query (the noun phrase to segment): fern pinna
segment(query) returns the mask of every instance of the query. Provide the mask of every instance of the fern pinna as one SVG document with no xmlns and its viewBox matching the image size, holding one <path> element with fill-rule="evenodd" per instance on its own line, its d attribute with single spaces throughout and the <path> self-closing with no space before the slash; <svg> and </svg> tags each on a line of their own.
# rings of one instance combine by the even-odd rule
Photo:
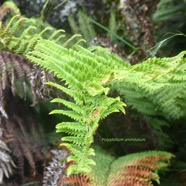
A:
<svg viewBox="0 0 186 186">
<path fill-rule="evenodd" d="M 166 75 L 173 78 L 178 71 L 171 69 L 175 67 L 173 65 L 168 66 L 164 76 L 158 70 L 159 66 L 152 77 L 151 72 L 153 64 L 161 64 L 162 66 L 166 66 L 166 60 L 161 61 L 155 58 L 152 64 L 146 62 L 138 65 L 132 66 L 115 55 L 108 52 L 104 49 L 100 47 L 91 47 L 87 49 L 80 46 L 79 42 L 73 45 L 69 48 L 69 43 L 72 43 L 76 35 L 71 38 L 62 44 L 60 41 L 62 30 L 55 31 L 48 39 L 43 39 L 43 34 L 52 29 L 47 27 L 40 33 L 34 32 L 35 27 L 31 26 L 24 28 L 19 25 L 27 19 L 14 16 L 5 29 L 0 29 L 0 50 L 7 50 L 22 55 L 34 63 L 53 73 L 57 77 L 61 80 L 61 85 L 54 82 L 48 82 L 47 84 L 57 88 L 68 95 L 70 99 L 56 98 L 51 101 L 53 102 L 63 104 L 66 109 L 53 110 L 50 114 L 62 114 L 69 117 L 70 121 L 57 124 L 57 132 L 65 132 L 68 136 L 63 137 L 61 145 L 66 147 L 72 154 L 67 159 L 68 162 L 74 162 L 67 168 L 67 175 L 83 173 L 90 173 L 95 164 L 93 157 L 95 154 L 94 150 L 91 146 L 94 140 L 93 138 L 99 124 L 99 121 L 112 113 L 121 111 L 125 113 L 124 109 L 125 103 L 121 101 L 119 97 L 113 98 L 108 96 L 110 88 L 120 90 L 117 86 L 119 84 L 130 89 L 125 89 L 121 93 L 127 101 L 130 100 L 130 95 L 126 96 L 125 92 L 131 89 L 136 91 L 135 87 L 140 88 L 136 90 L 144 90 L 144 94 L 152 90 L 156 90 L 157 95 L 159 94 L 158 90 L 163 87 L 166 87 L 172 78 L 167 79 Z M 131 96 L 131 101 L 136 94 L 138 105 L 141 99 L 139 92 Z M 158 83 L 159 77 L 164 77 L 160 83 Z M 15 33 L 20 27 L 19 34 Z M 180 63 L 184 61 L 176 60 Z M 134 105 L 134 101 L 129 102 Z M 171 83 L 169 85 L 173 87 Z"/>
</svg>

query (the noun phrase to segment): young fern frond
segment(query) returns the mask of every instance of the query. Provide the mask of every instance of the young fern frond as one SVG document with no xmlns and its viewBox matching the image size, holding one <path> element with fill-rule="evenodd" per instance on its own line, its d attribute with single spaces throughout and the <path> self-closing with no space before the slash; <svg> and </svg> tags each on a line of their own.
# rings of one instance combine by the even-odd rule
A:
<svg viewBox="0 0 186 186">
<path fill-rule="evenodd" d="M 117 99 L 111 98 L 106 97 L 108 96 L 102 95 L 102 97 L 97 96 L 94 98 L 87 96 L 85 100 L 80 103 L 74 104 L 76 103 L 71 103 L 61 99 L 55 99 L 54 102 L 62 103 L 66 105 L 70 110 L 55 110 L 50 113 L 56 113 L 66 115 L 77 122 L 65 122 L 59 123 L 56 127 L 58 132 L 66 132 L 69 136 L 61 138 L 64 143 L 61 144 L 68 148 L 70 147 L 69 151 L 70 150 L 74 156 L 72 158 L 68 158 L 69 162 L 73 160 L 77 163 L 77 167 L 74 165 L 69 167 L 69 170 L 75 173 L 78 173 L 78 170 L 85 171 L 85 170 L 89 172 L 91 169 L 87 168 L 90 162 L 93 162 L 89 158 L 88 152 L 92 148 L 89 148 L 93 141 L 93 137 L 98 127 L 98 123 L 100 119 L 104 118 L 111 113 L 119 111 L 119 109 L 123 110 L 123 103 L 119 104 Z M 78 152 L 71 149 L 71 148 L 77 146 Z M 73 143 L 73 146 L 69 146 L 70 145 L 65 143 Z M 112 105 L 112 110 L 107 109 Z M 83 161 L 83 165 L 81 165 L 81 161 Z M 67 174 L 71 174 L 68 171 Z M 73 152 L 76 152 L 74 155 Z M 83 149 L 83 154 L 82 152 Z"/>
</svg>

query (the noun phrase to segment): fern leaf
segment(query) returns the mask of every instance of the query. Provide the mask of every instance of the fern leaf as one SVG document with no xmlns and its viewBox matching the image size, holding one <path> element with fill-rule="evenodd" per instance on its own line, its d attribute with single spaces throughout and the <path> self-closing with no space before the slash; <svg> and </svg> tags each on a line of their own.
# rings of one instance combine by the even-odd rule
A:
<svg viewBox="0 0 186 186">
<path fill-rule="evenodd" d="M 83 135 L 84 135 L 87 130 L 86 129 L 81 123 L 77 122 L 63 122 L 56 125 L 56 127 L 57 131 L 55 132 L 63 132 L 68 131 L 68 129 L 72 131 L 74 130 L 74 132 L 78 134 L 79 133 Z"/>
<path fill-rule="evenodd" d="M 16 16 L 15 17 L 19 18 L 13 25 L 9 27 L 9 30 L 6 30 L 8 31 L 3 34 L 15 35 L 16 33 L 17 31 L 18 33 L 18 29 L 20 29 L 21 22 L 22 24 L 24 22 L 28 19 L 23 17 L 20 18 Z"/>
<path fill-rule="evenodd" d="M 71 118 L 74 120 L 81 122 L 83 120 L 80 114 L 73 112 L 75 111 L 65 110 L 54 110 L 49 113 L 50 114 L 62 114 Z"/>
<path fill-rule="evenodd" d="M 75 145 L 81 146 L 85 145 L 84 142 L 84 137 L 85 136 L 81 137 L 77 136 L 79 137 L 75 136 L 76 137 L 70 136 L 65 136 L 67 137 L 63 137 L 61 138 L 62 142 L 67 142 L 71 143 Z"/>
<path fill-rule="evenodd" d="M 150 151 L 148 152 L 144 152 L 127 155 L 116 160 L 112 163 L 109 177 L 108 178 L 108 185 L 114 185 L 115 183 L 119 183 L 123 185 L 127 184 L 128 183 L 132 184 L 136 183 L 145 184 L 150 186 L 151 184 L 151 180 L 153 180 L 159 183 L 159 176 L 157 175 L 157 171 L 162 168 L 161 163 L 165 161 L 164 166 L 167 167 L 169 163 L 169 160 L 174 157 L 172 154 L 166 152 L 156 151 Z"/>
<path fill-rule="evenodd" d="M 58 35 L 60 34 L 61 37 L 61 33 L 64 33 L 66 31 L 62 30 L 56 30 L 56 31 L 52 33 L 52 35 L 47 39 L 50 40 L 54 40 L 54 38 Z M 59 37 L 60 36 L 58 36 L 58 37 Z"/>
<path fill-rule="evenodd" d="M 47 82 L 46 84 L 54 87 L 60 90 L 73 98 L 78 104 L 82 102 L 83 98 L 83 95 L 81 93 L 71 89 L 65 87 L 56 83 L 52 82 Z"/>
<path fill-rule="evenodd" d="M 24 44 L 27 48 L 24 52 L 26 57 L 31 61 L 39 65 L 52 72 L 59 78 L 65 81 L 65 84 L 68 85 L 68 88 L 53 83 L 49 83 L 49 84 L 58 88 L 73 98 L 75 102 L 73 103 L 60 99 L 55 99 L 54 102 L 58 102 L 62 103 L 70 109 L 73 110 L 54 110 L 49 114 L 62 114 L 67 116 L 76 121 L 80 122 L 84 128 L 78 129 L 82 131 L 87 131 L 87 134 L 80 135 L 76 135 L 74 128 L 61 127 L 61 130 L 65 130 L 70 136 L 65 138 L 69 141 L 69 145 L 65 144 L 69 149 L 72 153 L 71 159 L 75 158 L 77 165 L 77 169 L 70 169 L 77 172 L 78 169 L 81 173 L 81 171 L 90 170 L 89 165 L 93 163 L 90 157 L 91 155 L 90 151 L 91 151 L 90 145 L 91 145 L 93 141 L 93 137 L 98 127 L 98 123 L 100 119 L 105 117 L 113 112 L 117 112 L 121 109 L 123 112 L 123 103 L 117 99 L 107 98 L 103 95 L 103 99 L 99 99 L 99 101 L 94 101 L 100 97 L 98 96 L 102 97 L 102 93 L 107 94 L 108 92 L 108 88 L 104 88 L 100 83 L 103 78 L 111 72 L 112 68 L 107 69 L 108 60 L 95 54 L 98 60 L 94 60 L 90 57 L 86 55 L 80 53 L 76 44 L 75 50 L 69 49 L 64 48 L 64 46 L 77 36 L 73 37 L 63 45 L 63 47 L 51 41 L 42 39 L 42 33 L 48 29 L 46 28 L 39 34 L 35 34 L 33 38 L 29 40 L 28 44 Z M 112 105 L 116 107 L 106 112 L 107 108 Z M 79 147 L 85 145 L 83 150 L 79 151 Z M 94 91 L 90 90 L 92 85 L 94 85 Z M 15 39 L 15 43 L 20 41 Z M 9 49 L 16 50 L 13 48 L 9 47 Z M 88 52 L 91 57 L 92 53 Z M 92 79 L 93 84 L 90 84 Z M 56 35 L 54 34 L 51 38 L 52 38 Z M 88 99 L 91 102 L 87 102 Z M 76 146 L 72 146 L 73 143 Z M 88 70 L 90 72 L 87 74 Z M 84 62 L 87 61 L 87 64 Z"/>
<path fill-rule="evenodd" d="M 82 159 L 84 159 L 83 164 L 80 163 L 70 166 L 67 171 L 67 176 L 70 176 L 72 174 L 78 174 L 79 172 L 84 173 L 89 173 L 93 170 L 92 169 L 90 165 L 94 165 L 94 166 L 96 165 L 94 161 L 92 159 L 86 158 L 91 156 L 94 155 L 95 155 L 93 150 L 94 149 L 90 148 L 88 150 L 85 148 L 83 148 L 82 151 L 84 152 L 80 158 L 80 156 L 76 156 L 76 152 L 74 156 L 69 156 L 67 159 L 68 163 L 70 161 L 78 162 L 82 162 L 81 158 Z"/>
<path fill-rule="evenodd" d="M 185 116 L 185 111 L 177 104 L 177 100 L 180 95 L 184 97 L 184 94 L 181 93 L 183 88 L 185 85 L 185 66 L 184 68 L 185 60 L 184 56 L 186 51 L 184 51 L 174 57 L 158 59 L 160 58 L 151 58 L 147 60 L 142 63 L 133 66 L 127 70 L 117 71 L 113 80 L 114 84 L 113 88 L 117 86 L 116 90 L 121 94 L 126 101 L 126 103 L 136 109 L 140 112 L 146 115 L 159 115 L 161 112 L 167 119 L 174 118 L 179 118 Z M 179 70 L 179 75 L 177 74 Z"/>
<path fill-rule="evenodd" d="M 5 37 L 9 32 L 10 34 L 10 30 L 14 24 L 14 21 L 17 20 L 19 20 L 17 19 L 21 17 L 18 15 L 17 15 L 15 16 L 11 19 L 3 32 L 2 37 Z"/>
<path fill-rule="evenodd" d="M 51 102 L 53 103 L 58 102 L 56 103 L 61 103 L 70 109 L 71 109 L 77 113 L 79 114 L 83 114 L 82 113 L 81 107 L 76 104 L 78 103 L 72 103 L 74 102 L 67 101 L 63 99 L 57 98 L 53 99 Z"/>
<path fill-rule="evenodd" d="M 74 35 L 63 44 L 63 47 L 69 47 L 67 46 L 71 44 L 70 43 L 76 39 L 77 37 L 81 37 L 81 35 L 77 34 Z"/>
<path fill-rule="evenodd" d="M 113 41 L 115 39 L 111 33 L 113 33 L 117 34 L 117 24 L 115 12 L 112 10 L 110 12 L 109 26 L 109 30 L 110 30 L 108 34 Z"/>
<path fill-rule="evenodd" d="M 46 66 L 44 67 L 48 70 L 50 69 L 58 78 L 62 78 L 66 80 L 69 86 L 73 84 L 74 86 L 80 90 L 82 89 L 82 85 L 78 80 L 77 76 L 75 77 L 69 72 L 73 72 L 72 71 L 70 66 L 65 65 L 66 69 L 64 69 L 61 65 L 60 61 L 58 60 L 59 56 L 53 57 L 49 56 L 49 52 L 47 55 L 43 53 L 41 53 L 37 50 L 38 51 L 34 51 L 33 54 L 35 56 L 31 56 L 30 55 L 29 60 L 33 61 L 37 64 L 41 66 Z M 39 55 L 43 57 L 40 59 Z M 47 48 L 46 46 L 46 50 L 48 50 Z M 51 51 L 50 52 L 51 54 Z"/>
<path fill-rule="evenodd" d="M 94 28 L 89 19 L 88 15 L 86 15 L 86 13 L 82 11 L 78 11 L 78 18 L 79 24 L 80 34 L 81 32 L 83 36 L 88 43 L 91 39 L 92 39 L 96 37 L 95 29 Z"/>
</svg>

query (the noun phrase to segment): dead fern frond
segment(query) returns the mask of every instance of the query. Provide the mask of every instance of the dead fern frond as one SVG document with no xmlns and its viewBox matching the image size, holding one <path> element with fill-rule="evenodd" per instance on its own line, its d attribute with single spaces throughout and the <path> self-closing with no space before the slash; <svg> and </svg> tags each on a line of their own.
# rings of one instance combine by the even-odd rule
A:
<svg viewBox="0 0 186 186">
<path fill-rule="evenodd" d="M 36 120 L 33 111 L 31 106 L 30 108 L 30 103 L 21 99 L 17 96 L 13 96 L 11 93 L 11 90 L 9 90 L 9 95 L 7 90 L 6 97 L 6 101 L 8 106 L 6 107 L 7 113 L 9 117 L 7 118 L 2 118 L 2 127 L 4 131 L 4 138 L 7 144 L 12 152 L 12 157 L 14 157 L 17 168 L 17 176 L 20 177 L 20 180 L 24 178 L 26 175 L 30 175 L 34 176 L 37 174 L 37 170 L 36 165 L 40 162 L 45 162 L 45 153 L 46 149 L 45 141 L 43 137 L 42 129 Z M 29 166 L 28 173 L 25 172 L 25 166 Z"/>
<path fill-rule="evenodd" d="M 22 98 L 26 99 L 27 95 L 31 94 L 30 95 L 30 96 L 32 100 L 32 105 L 35 105 L 38 101 L 39 100 L 47 95 L 49 95 L 50 90 L 46 87 L 45 83 L 54 77 L 51 74 L 47 73 L 42 69 L 37 66 L 32 64 L 27 60 L 21 56 L 5 51 L 0 51 L 0 110 L 3 116 L 8 117 L 8 116 L 4 108 L 5 108 L 6 104 L 5 99 L 5 94 L 4 90 L 9 87 L 10 87 L 12 92 L 14 96 L 18 95 Z"/>
<path fill-rule="evenodd" d="M 66 168 L 66 164 L 65 160 L 68 155 L 69 157 L 69 153 L 67 151 L 63 150 L 53 150 L 51 151 L 53 155 L 52 160 L 49 164 L 45 169 L 43 180 L 43 186 L 55 185 L 57 186 L 61 179 L 63 180 L 64 177 L 66 177 L 66 175 L 64 171 Z M 61 160 L 62 158 L 63 162 L 61 164 Z"/>
<path fill-rule="evenodd" d="M 2 137 L 3 131 L 2 133 L 1 123 L 0 125 L 0 184 L 4 183 L 3 182 L 3 180 L 4 176 L 8 178 L 13 174 L 13 167 L 15 167 L 15 165 L 9 153 L 10 150 L 9 149 L 4 141 L 3 141 Z"/>
<path fill-rule="evenodd" d="M 69 177 L 67 177 L 62 180 L 61 181 L 58 185 L 61 186 L 66 186 L 64 185 L 73 186 L 86 186 L 84 185 L 89 186 L 93 186 L 93 182 L 92 181 L 88 175 L 81 174 L 79 175 L 73 175 Z"/>
<path fill-rule="evenodd" d="M 169 162 L 169 159 L 173 157 L 171 154 L 159 151 L 148 151 L 150 152 L 145 152 L 132 154 L 122 157 L 116 160 L 112 163 L 110 173 L 108 177 L 108 185 L 111 186 L 124 185 L 128 186 L 133 185 L 146 186 L 150 186 L 152 185 L 152 181 L 155 181 L 159 183 L 159 177 L 157 173 L 157 171 L 164 168 L 168 166 Z"/>
</svg>

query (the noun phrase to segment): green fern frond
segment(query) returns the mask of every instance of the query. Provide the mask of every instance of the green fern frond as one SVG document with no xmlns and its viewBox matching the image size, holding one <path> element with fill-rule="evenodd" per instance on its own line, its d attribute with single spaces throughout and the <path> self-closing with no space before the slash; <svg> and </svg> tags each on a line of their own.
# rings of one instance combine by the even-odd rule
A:
<svg viewBox="0 0 186 186">
<path fill-rule="evenodd" d="M 14 16 L 10 21 L 3 32 L 2 31 L 0 36 L 1 40 L 0 41 L 2 46 L 1 47 L 2 49 L 17 53 L 18 54 L 20 54 L 28 52 L 30 50 L 32 50 L 36 43 L 37 42 L 39 41 L 40 37 L 38 34 L 36 34 L 32 37 L 28 35 L 29 31 L 33 30 L 36 27 L 30 26 L 25 31 L 23 27 L 22 29 L 23 29 L 22 35 L 21 33 L 20 36 L 15 36 L 18 34 L 14 32 L 16 32 L 20 29 L 20 25 L 21 23 L 26 21 L 28 19 L 24 18 L 19 18 L 19 16 Z"/>
<path fill-rule="evenodd" d="M 79 23 L 80 33 L 82 33 L 83 37 L 87 40 L 85 41 L 89 41 L 88 42 L 92 39 L 96 37 L 95 29 L 94 28 L 90 21 L 88 16 L 85 12 L 81 11 L 78 12 L 78 17 Z"/>
<path fill-rule="evenodd" d="M 124 98 L 127 104 L 131 106 L 139 111 L 144 114 L 149 115 L 159 115 L 160 113 L 169 119 L 172 118 L 178 118 L 182 117 L 186 114 L 184 110 L 177 104 L 177 100 L 180 96 L 182 97 L 186 96 L 181 92 L 185 86 L 186 75 L 185 74 L 185 63 L 186 61 L 185 56 L 186 52 L 184 51 L 174 57 L 170 58 L 151 58 L 147 60 L 140 64 L 129 67 L 127 70 L 123 70 L 115 72 L 115 76 L 113 79 L 113 89 L 116 89 Z"/>
<path fill-rule="evenodd" d="M 17 14 L 20 14 L 20 11 L 16 4 L 11 0 L 8 0 L 4 2 L 2 6 L 8 6 L 15 10 L 16 13 L 17 11 Z"/>
<path fill-rule="evenodd" d="M 76 21 L 73 16 L 74 15 L 69 15 L 68 18 L 69 25 L 73 34 L 78 33 L 80 33 L 79 28 L 79 26 L 78 26 Z"/>
<path fill-rule="evenodd" d="M 44 68 L 53 72 L 58 78 L 63 79 L 65 80 L 67 84 L 71 86 L 71 85 L 76 86 L 73 88 L 76 88 L 80 90 L 82 90 L 83 86 L 82 85 L 79 81 L 81 76 L 77 74 L 79 73 L 75 71 L 74 72 L 73 65 L 74 67 L 73 62 L 75 62 L 75 58 L 74 60 L 71 56 L 68 56 L 66 59 L 62 54 L 63 52 L 67 54 L 65 55 L 68 55 L 68 49 L 66 49 L 54 43 L 47 41 L 43 41 L 45 42 L 37 43 L 39 44 L 35 47 L 35 51 L 34 51 L 30 54 L 27 55 L 27 56 L 30 60 L 35 62 L 37 64 L 44 67 Z M 57 50 L 52 50 L 55 48 Z M 49 54 L 53 53 L 52 54 L 52 55 Z M 73 76 L 72 74 L 73 72 Z"/>
<path fill-rule="evenodd" d="M 59 41 L 61 37 L 65 37 L 65 35 L 61 35 L 61 33 L 64 33 L 65 31 L 60 29 L 60 30 L 57 30 L 51 34 L 51 36 L 48 38 L 48 40 L 55 40 L 55 41 Z M 59 35 L 59 36 L 58 35 Z M 58 37 L 57 36 L 58 36 Z"/>
<path fill-rule="evenodd" d="M 48 40 L 52 40 L 54 42 L 59 42 L 59 40 L 65 36 L 60 34 L 64 32 L 63 30 L 57 30 L 57 31 L 52 27 L 39 21 L 38 19 L 30 19 L 23 17 L 19 15 L 17 15 L 13 17 L 12 18 L 6 26 L 5 29 L 1 29 L 0 36 L 1 40 L 0 41 L 3 48 L 5 51 L 5 49 L 9 51 L 14 52 L 18 54 L 25 54 L 34 48 L 35 44 L 41 40 L 44 36 L 45 38 L 47 34 L 48 36 Z M 38 29 L 37 27 L 39 23 L 40 27 Z"/>
<path fill-rule="evenodd" d="M 19 20 L 20 17 L 21 16 L 17 15 L 15 16 L 11 19 L 6 27 L 3 32 L 3 33 L 1 37 L 3 38 L 4 37 L 9 33 L 10 34 L 12 34 L 10 31 L 13 26 L 15 22 L 15 20 Z M 19 21 L 19 22 L 20 22 L 21 21 Z M 15 28 L 15 27 L 14 26 L 14 28 Z"/>
<path fill-rule="evenodd" d="M 77 38 L 82 36 L 80 34 L 76 34 L 74 35 L 66 41 L 63 45 L 63 47 L 69 47 L 69 45 Z"/>
</svg>

